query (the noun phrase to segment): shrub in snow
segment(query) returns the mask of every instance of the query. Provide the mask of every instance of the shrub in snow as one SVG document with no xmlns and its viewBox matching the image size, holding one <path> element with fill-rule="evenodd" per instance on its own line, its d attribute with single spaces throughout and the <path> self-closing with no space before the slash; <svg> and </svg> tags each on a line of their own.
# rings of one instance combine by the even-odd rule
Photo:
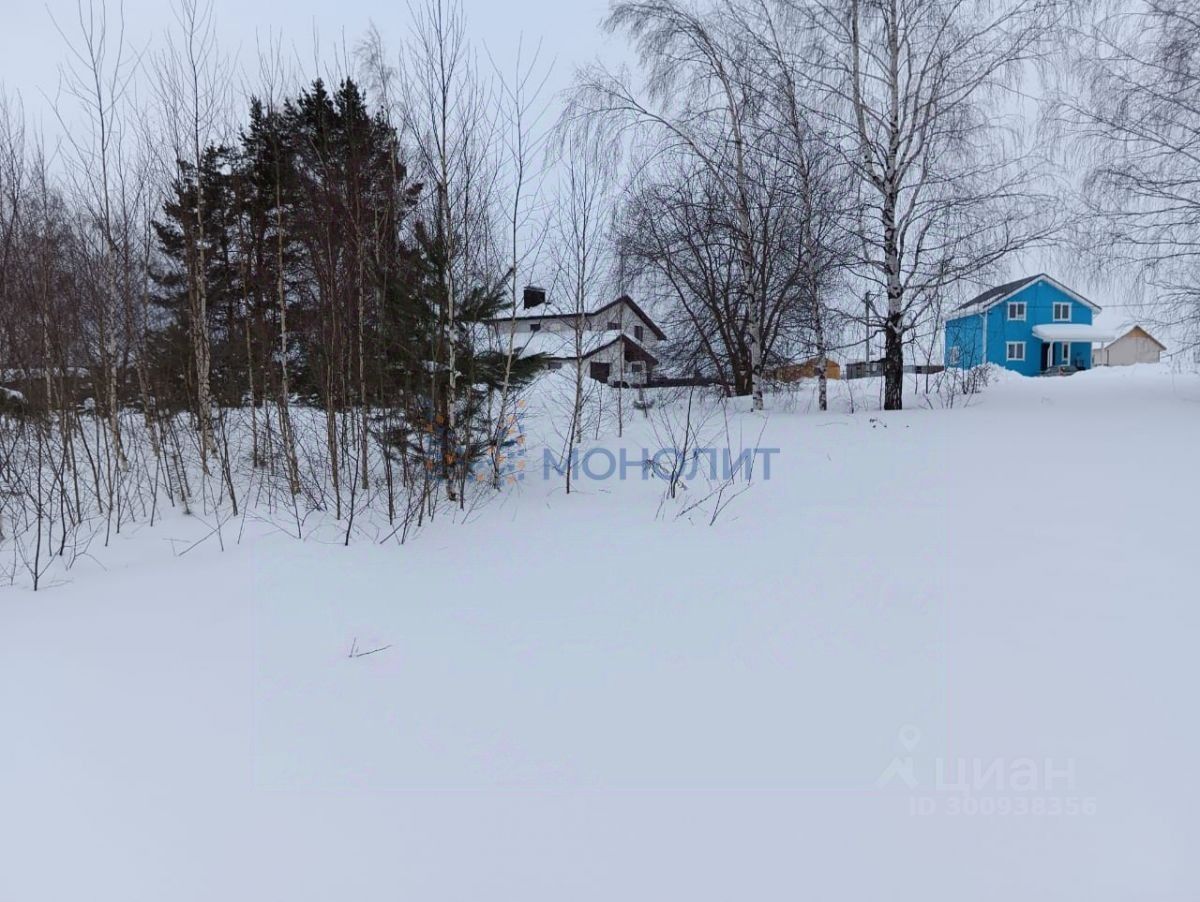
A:
<svg viewBox="0 0 1200 902">
<path fill-rule="evenodd" d="M 11 414 L 23 413 L 27 408 L 27 401 L 24 395 L 20 392 L 0 386 L 0 413 Z"/>
</svg>

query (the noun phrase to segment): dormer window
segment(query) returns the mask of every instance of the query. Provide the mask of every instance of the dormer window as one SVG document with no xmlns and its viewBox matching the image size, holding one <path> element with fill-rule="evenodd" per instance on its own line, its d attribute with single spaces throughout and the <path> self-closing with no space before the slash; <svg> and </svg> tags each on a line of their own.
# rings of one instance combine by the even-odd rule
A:
<svg viewBox="0 0 1200 902">
<path fill-rule="evenodd" d="M 1013 301 L 1008 303 L 1008 320 L 1013 321 L 1025 321 L 1027 307 L 1026 302 L 1020 301 Z"/>
<path fill-rule="evenodd" d="M 1071 306 L 1070 302 L 1055 302 L 1053 306 L 1053 319 L 1057 322 L 1067 322 L 1071 320 Z"/>
</svg>

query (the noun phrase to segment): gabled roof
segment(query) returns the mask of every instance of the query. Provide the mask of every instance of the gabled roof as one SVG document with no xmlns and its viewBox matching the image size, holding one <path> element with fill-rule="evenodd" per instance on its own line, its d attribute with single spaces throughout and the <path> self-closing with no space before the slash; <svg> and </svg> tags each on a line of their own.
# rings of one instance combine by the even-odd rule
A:
<svg viewBox="0 0 1200 902">
<path fill-rule="evenodd" d="M 1167 349 L 1165 345 L 1152 336 L 1145 328 L 1139 325 L 1134 325 L 1104 347 L 1111 347 L 1111 345 L 1137 333 L 1141 333 L 1140 334 L 1154 343 L 1163 351 Z"/>
<path fill-rule="evenodd" d="M 643 309 L 627 295 L 622 296 L 595 309 L 582 314 L 572 313 L 528 313 L 515 316 L 503 316 L 494 318 L 488 321 L 493 324 L 502 325 L 513 320 L 520 321 L 536 321 L 560 319 L 569 320 L 581 315 L 587 317 L 596 317 L 623 303 L 627 305 L 660 340 L 666 340 L 666 335 L 658 325 L 647 315 Z"/>
<path fill-rule="evenodd" d="M 979 314 L 999 304 L 1026 287 L 1040 281 L 1045 281 L 1072 298 L 1098 312 L 1101 308 L 1091 301 L 1064 285 L 1044 272 L 1009 282 L 985 291 L 959 306 L 948 319 L 955 319 L 963 316 Z"/>
<path fill-rule="evenodd" d="M 591 350 L 585 353 L 584 357 L 586 358 L 610 347 L 618 342 L 620 342 L 633 348 L 649 359 L 656 365 L 659 363 L 659 359 L 642 344 L 624 333 L 619 333 L 614 339 Z"/>
<path fill-rule="evenodd" d="M 646 314 L 642 308 L 627 295 L 623 295 L 615 300 L 591 312 L 590 316 L 597 316 L 623 303 L 629 306 L 632 310 L 655 334 L 659 340 L 666 340 L 666 335 L 650 317 Z"/>
</svg>

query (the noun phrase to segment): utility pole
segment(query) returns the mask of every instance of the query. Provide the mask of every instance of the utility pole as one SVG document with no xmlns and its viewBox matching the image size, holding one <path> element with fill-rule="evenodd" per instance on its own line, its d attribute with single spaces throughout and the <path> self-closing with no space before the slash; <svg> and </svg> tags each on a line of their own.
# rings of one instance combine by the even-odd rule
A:
<svg viewBox="0 0 1200 902">
<path fill-rule="evenodd" d="M 870 316 L 871 308 L 869 292 L 864 292 L 864 366 L 865 372 L 869 373 L 871 368 L 870 347 Z"/>
<path fill-rule="evenodd" d="M 626 351 L 624 341 L 624 304 L 619 307 L 619 336 L 618 340 L 619 350 L 617 391 L 618 436 L 623 438 L 623 392 L 625 377 L 624 364 Z M 625 297 L 625 257 L 623 251 L 618 251 L 618 297 Z"/>
</svg>

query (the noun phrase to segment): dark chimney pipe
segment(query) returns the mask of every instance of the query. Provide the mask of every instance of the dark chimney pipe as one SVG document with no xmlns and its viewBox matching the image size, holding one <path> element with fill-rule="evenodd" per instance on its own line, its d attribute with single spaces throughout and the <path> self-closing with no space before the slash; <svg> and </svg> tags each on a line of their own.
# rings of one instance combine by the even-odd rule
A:
<svg viewBox="0 0 1200 902">
<path fill-rule="evenodd" d="M 546 301 L 546 291 L 541 288 L 533 286 L 526 286 L 523 293 L 523 304 L 526 309 L 529 309 L 543 305 Z"/>
</svg>

